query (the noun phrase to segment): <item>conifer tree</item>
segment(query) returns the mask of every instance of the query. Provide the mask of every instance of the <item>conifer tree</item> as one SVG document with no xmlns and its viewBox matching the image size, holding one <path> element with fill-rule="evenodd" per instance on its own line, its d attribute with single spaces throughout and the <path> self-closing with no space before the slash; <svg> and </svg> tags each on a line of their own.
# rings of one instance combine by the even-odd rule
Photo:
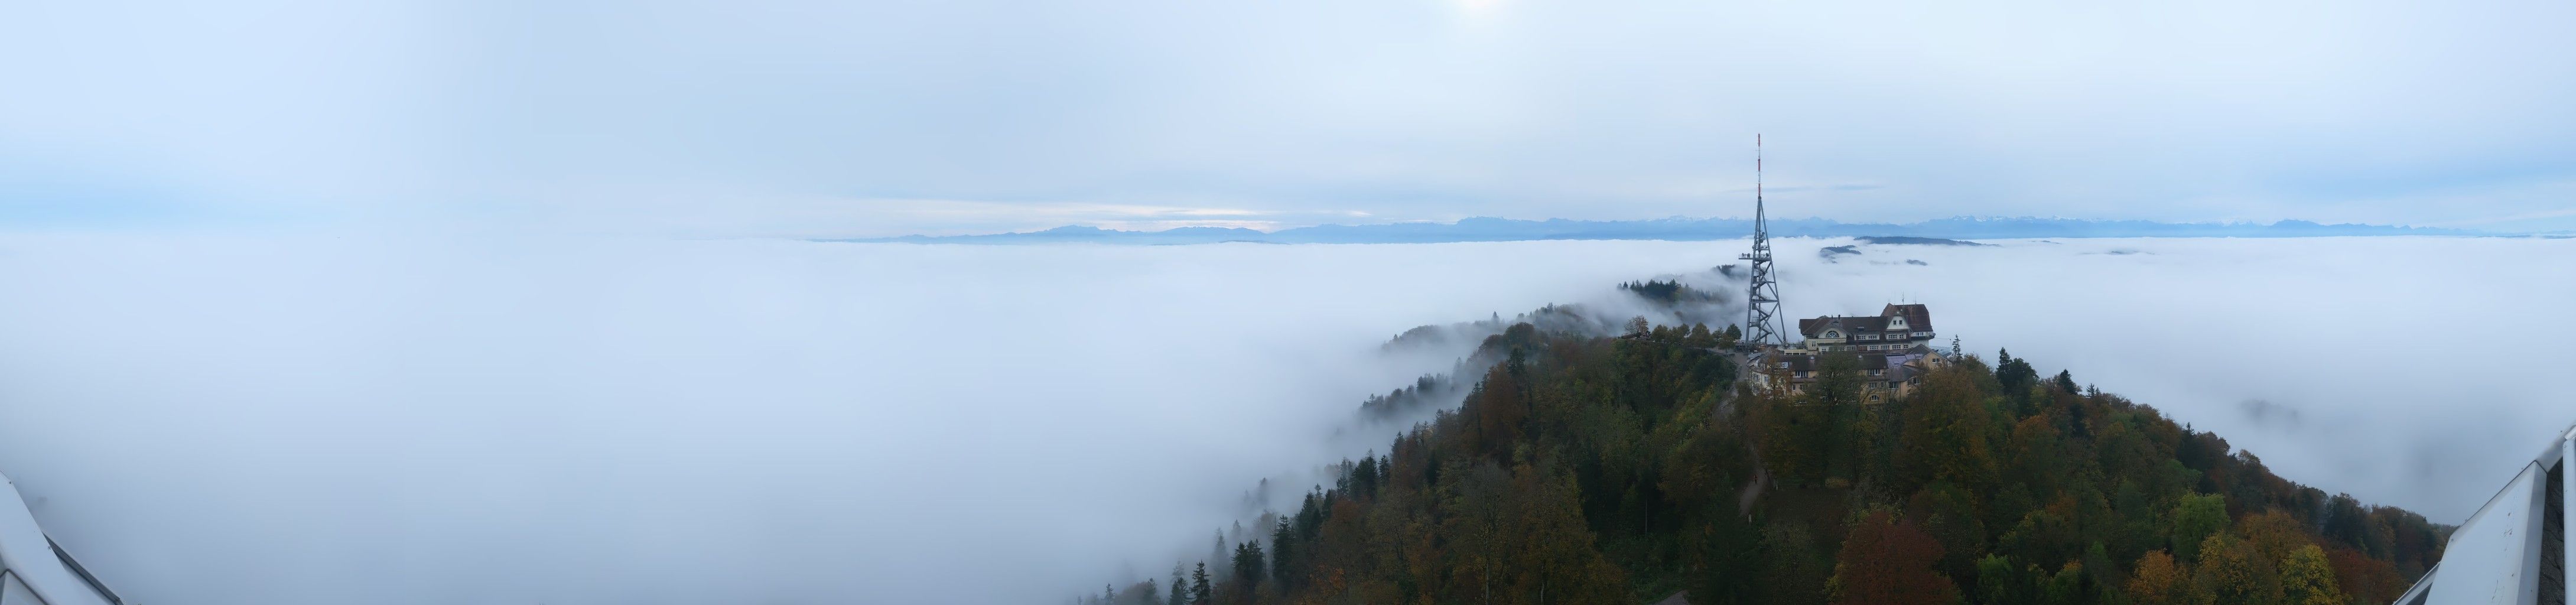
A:
<svg viewBox="0 0 2576 605">
<path fill-rule="evenodd" d="M 1192 574 L 1190 603 L 1203 605 L 1210 602 L 1212 591 L 1209 577 L 1206 572 L 1206 565 L 1203 561 L 1197 564 Z"/>
<path fill-rule="evenodd" d="M 1293 584 L 1290 577 L 1292 572 L 1290 559 L 1296 536 L 1289 518 L 1283 516 L 1279 520 L 1272 536 L 1271 565 L 1270 573 L 1282 592 L 1291 588 Z"/>
<path fill-rule="evenodd" d="M 1234 570 L 1233 581 L 1239 586 L 1244 595 L 1248 596 L 1264 575 L 1267 567 L 1263 560 L 1263 552 L 1257 541 L 1241 543 L 1236 547 L 1232 562 Z"/>
</svg>

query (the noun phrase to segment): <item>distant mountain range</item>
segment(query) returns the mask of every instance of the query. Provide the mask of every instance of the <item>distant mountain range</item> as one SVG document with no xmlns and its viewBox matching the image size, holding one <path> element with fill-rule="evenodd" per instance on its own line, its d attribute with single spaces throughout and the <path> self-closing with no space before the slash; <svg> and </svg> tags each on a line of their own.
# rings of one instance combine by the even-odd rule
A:
<svg viewBox="0 0 2576 605">
<path fill-rule="evenodd" d="M 1752 220 L 1732 218 L 1675 218 L 1624 221 L 1530 220 L 1477 217 L 1450 223 L 1400 223 L 1357 225 L 1322 225 L 1269 232 L 1240 228 L 1188 227 L 1159 231 L 1124 231 L 1070 225 L 1041 231 L 972 235 L 840 239 L 823 241 L 991 244 L 1020 244 L 1085 242 L 1109 244 L 1164 245 L 1240 242 L 1273 243 L 1424 243 L 1550 240 L 1654 240 L 1699 241 L 1748 237 L 1752 229 Z M 2103 221 L 2081 219 L 1956 217 L 1912 223 L 1846 223 L 1824 219 L 1773 220 L 1770 224 L 1774 236 L 1858 237 L 1862 236 L 1973 239 L 2127 237 L 2275 237 L 2445 235 L 2485 236 L 2501 234 L 2468 230 L 2363 224 L 2325 224 L 2291 219 L 2270 223 L 2170 223 L 2135 220 Z"/>
</svg>

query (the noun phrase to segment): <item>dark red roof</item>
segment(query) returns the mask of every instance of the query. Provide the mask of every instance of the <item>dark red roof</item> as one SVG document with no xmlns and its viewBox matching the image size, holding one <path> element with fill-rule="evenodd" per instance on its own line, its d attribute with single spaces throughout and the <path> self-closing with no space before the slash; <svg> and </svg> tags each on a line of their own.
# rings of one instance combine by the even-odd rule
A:
<svg viewBox="0 0 2576 605">
<path fill-rule="evenodd" d="M 1799 320 L 1799 332 L 1807 338 L 1819 338 L 1828 329 L 1839 329 L 1846 339 L 1855 335 L 1884 332 L 1891 319 L 1900 316 L 1906 319 L 1907 327 L 1903 332 L 1932 331 L 1927 306 L 1920 304 L 1890 304 L 1885 307 L 1880 316 L 1828 316 Z"/>
</svg>

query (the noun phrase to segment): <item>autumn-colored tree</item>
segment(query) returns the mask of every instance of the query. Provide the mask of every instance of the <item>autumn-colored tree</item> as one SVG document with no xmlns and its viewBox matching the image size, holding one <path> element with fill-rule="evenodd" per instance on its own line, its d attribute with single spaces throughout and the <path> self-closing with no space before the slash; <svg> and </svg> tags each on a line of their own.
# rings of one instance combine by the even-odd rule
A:
<svg viewBox="0 0 2576 605">
<path fill-rule="evenodd" d="M 1594 535 L 1586 525 L 1572 476 L 1522 463 L 1514 468 L 1514 491 L 1521 496 L 1510 521 L 1512 530 L 1507 539 L 1511 593 L 1527 596 L 1534 603 L 1611 603 L 1624 599 L 1626 580 L 1623 572 L 1603 558 L 1594 545 Z"/>
<path fill-rule="evenodd" d="M 2005 480 L 2025 484 L 2038 496 L 2045 498 L 2052 497 L 2063 477 L 2067 456 L 2063 455 L 2060 433 L 2047 416 L 2030 416 L 2015 424 L 2008 438 L 2007 459 L 2012 460 Z"/>
<path fill-rule="evenodd" d="M 2287 513 L 2278 509 L 2271 509 L 2261 513 L 2246 515 L 2236 523 L 2235 532 L 2254 546 L 2257 554 L 2263 561 L 2280 561 L 2291 556 L 2295 551 L 2313 544 L 2304 524 Z"/>
<path fill-rule="evenodd" d="M 1926 483 L 1944 481 L 1972 491 L 1992 485 L 1995 467 L 1987 445 L 1988 410 L 1983 403 L 1984 396 L 1969 370 L 1955 366 L 1933 371 L 1919 390 L 1905 402 L 1899 421 L 1902 428 L 1898 440 L 1897 468 L 1900 475 L 1918 478 Z"/>
<path fill-rule="evenodd" d="M 2217 495 L 2196 495 L 2183 496 L 2173 513 L 2173 529 L 2171 534 L 2175 554 L 2185 561 L 2197 561 L 2200 557 L 2200 548 L 2206 539 L 2226 529 L 2229 524 L 2224 498 Z"/>
<path fill-rule="evenodd" d="M 2193 602 L 2202 605 L 2272 605 L 2278 602 L 2280 588 L 2273 564 L 2260 559 L 2253 545 L 2228 533 L 2222 532 L 2206 537 L 2199 547 L 2201 561 L 2194 567 L 2192 590 Z"/>
<path fill-rule="evenodd" d="M 2338 589 L 2333 568 L 2323 550 L 2316 545 L 2308 545 L 2294 551 L 2280 563 L 2280 581 L 2283 591 L 2283 605 L 2343 605 L 2346 596 Z"/>
<path fill-rule="evenodd" d="M 1828 581 L 1828 591 L 1834 605 L 1948 605 L 1958 600 L 1960 594 L 1952 580 L 1935 569 L 1943 554 L 1942 545 L 1910 522 L 1886 508 L 1869 512 L 1851 527 L 1837 559 L 1834 575 Z"/>
<path fill-rule="evenodd" d="M 2354 600 L 2365 603 L 2392 603 L 2410 584 L 2398 574 L 2391 561 L 2371 558 L 2357 549 L 2337 547 L 2327 552 L 2328 559 L 2336 574 L 2338 585 Z"/>
<path fill-rule="evenodd" d="M 2142 555 L 2135 565 L 2125 591 L 2135 605 L 2180 605 L 2182 601 L 2182 571 L 2177 567 L 2174 559 L 2161 549 Z"/>
<path fill-rule="evenodd" d="M 1496 367 L 1487 373 L 1484 381 L 1470 396 L 1476 405 L 1462 408 L 1460 413 L 1473 419 L 1475 432 L 1473 442 L 1478 450 L 1489 455 L 1498 455 L 1509 451 L 1520 439 L 1524 422 L 1530 415 L 1529 403 L 1522 390 L 1522 382 L 1509 363 Z"/>
<path fill-rule="evenodd" d="M 1829 444 L 1823 442 L 1826 435 L 1828 417 L 1822 406 L 1814 405 L 1805 396 L 1782 393 L 1762 393 L 1746 397 L 1743 403 L 1758 437 L 1758 455 L 1776 479 L 1787 484 L 1822 480 Z"/>
</svg>

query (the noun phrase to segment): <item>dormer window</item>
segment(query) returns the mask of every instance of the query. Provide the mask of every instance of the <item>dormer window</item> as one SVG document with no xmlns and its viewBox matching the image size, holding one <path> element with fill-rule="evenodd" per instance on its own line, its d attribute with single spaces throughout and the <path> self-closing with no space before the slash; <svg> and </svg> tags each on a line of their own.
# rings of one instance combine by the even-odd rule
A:
<svg viewBox="0 0 2576 605">
<path fill-rule="evenodd" d="M 1889 325 L 1890 329 L 1905 329 L 1908 325 L 1905 317 L 1901 316 L 1897 316 L 1890 319 Z"/>
<path fill-rule="evenodd" d="M 1837 330 L 1827 330 L 1822 337 L 1827 338 L 1841 338 L 1841 333 Z"/>
</svg>

